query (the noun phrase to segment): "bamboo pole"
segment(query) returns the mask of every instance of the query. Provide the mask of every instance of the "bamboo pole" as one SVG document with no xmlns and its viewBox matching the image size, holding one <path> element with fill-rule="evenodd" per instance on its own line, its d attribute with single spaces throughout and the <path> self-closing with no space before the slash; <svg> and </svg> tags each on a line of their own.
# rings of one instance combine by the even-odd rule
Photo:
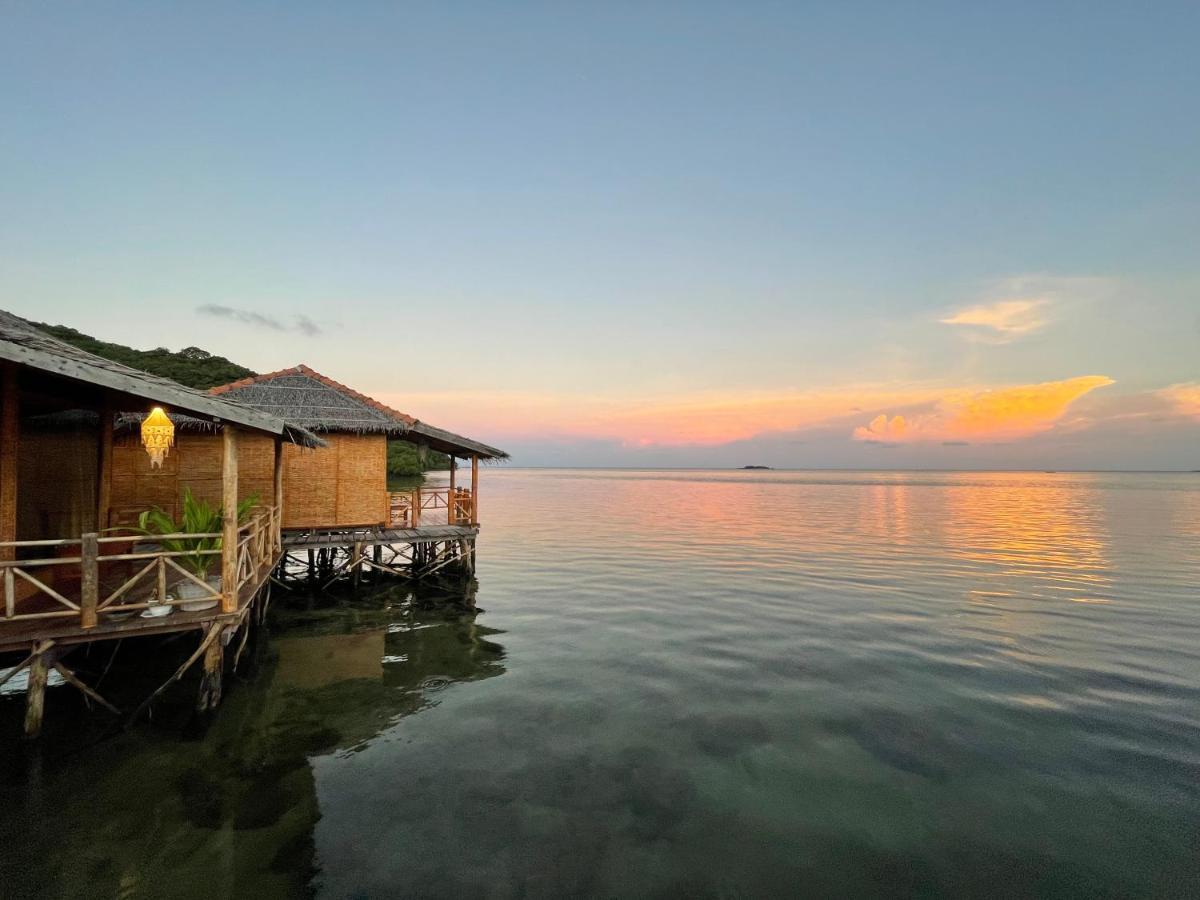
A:
<svg viewBox="0 0 1200 900">
<path fill-rule="evenodd" d="M 471 487 L 471 505 L 472 509 L 471 522 L 472 525 L 478 526 L 479 522 L 478 501 L 479 461 L 478 454 L 472 454 L 471 460 L 472 464 Z"/>
<path fill-rule="evenodd" d="M 222 595 L 221 610 L 226 613 L 236 612 L 238 603 L 238 527 L 237 516 L 238 494 L 238 455 L 236 427 L 226 421 L 223 427 L 222 482 L 222 552 L 221 557 Z"/>
<path fill-rule="evenodd" d="M 101 532 L 108 527 L 111 507 L 114 422 L 114 412 L 110 398 L 106 397 L 100 412 L 100 423 L 97 477 L 97 509 L 96 530 Z"/>
<path fill-rule="evenodd" d="M 92 688 L 83 682 L 69 669 L 60 662 L 56 661 L 53 666 L 67 682 L 78 689 L 87 697 L 93 700 L 114 714 L 121 715 L 121 711 Z"/>
<path fill-rule="evenodd" d="M 130 727 L 138 718 L 143 711 L 164 691 L 173 683 L 179 680 L 183 675 L 207 650 L 211 643 L 217 640 L 222 628 L 221 622 L 214 622 L 211 626 L 195 652 L 185 661 L 175 673 L 134 710 L 126 722 L 125 727 Z"/>
<path fill-rule="evenodd" d="M 98 534 L 93 532 L 82 535 L 81 564 L 81 586 L 80 619 L 81 627 L 87 629 L 95 627 L 98 622 L 97 608 L 99 600 Z"/>
<path fill-rule="evenodd" d="M 0 366 L 0 560 L 15 560 L 15 548 L 1 546 L 6 542 L 16 541 L 19 420 L 19 401 L 16 366 L 10 362 L 2 362 Z"/>
<path fill-rule="evenodd" d="M 284 489 L 283 477 L 284 471 L 284 450 L 282 437 L 276 437 L 274 445 L 273 492 L 273 504 L 275 508 L 273 534 L 274 546 L 276 550 L 282 550 L 282 542 L 281 533 L 283 517 Z"/>
</svg>

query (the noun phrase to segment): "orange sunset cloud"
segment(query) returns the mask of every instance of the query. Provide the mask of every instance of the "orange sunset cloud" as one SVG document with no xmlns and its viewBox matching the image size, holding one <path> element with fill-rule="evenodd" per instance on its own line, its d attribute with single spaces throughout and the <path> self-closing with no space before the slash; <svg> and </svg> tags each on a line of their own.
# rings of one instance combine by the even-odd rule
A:
<svg viewBox="0 0 1200 900">
<path fill-rule="evenodd" d="M 1157 393 L 1170 404 L 1173 412 L 1179 415 L 1200 419 L 1200 382 L 1173 384 Z"/>
<path fill-rule="evenodd" d="M 902 387 L 867 385 L 796 391 L 707 392 L 632 398 L 498 392 L 439 392 L 403 395 L 378 393 L 382 401 L 422 418 L 429 409 L 431 423 L 487 436 L 494 440 L 520 438 L 593 439 L 616 441 L 628 446 L 713 446 L 752 438 L 766 433 L 794 431 L 852 417 L 866 411 L 934 402 L 945 390 L 927 386 Z"/>
<path fill-rule="evenodd" d="M 852 434 L 856 440 L 888 443 L 903 443 L 940 440 L 945 441 L 989 442 L 1017 439 L 1046 431 L 1054 426 L 1075 400 L 1096 389 L 1115 383 L 1106 376 L 1082 376 L 1061 381 L 978 391 L 956 391 L 941 398 L 933 411 L 909 417 L 880 414 L 867 425 L 856 428 Z"/>
<path fill-rule="evenodd" d="M 838 427 L 857 416 L 899 408 L 924 408 L 929 411 L 895 416 L 880 414 L 852 434 L 861 441 L 898 442 L 944 440 L 987 441 L 1015 439 L 1052 428 L 1074 400 L 1113 381 L 1105 376 L 1086 376 L 1058 382 L 1003 388 L 948 388 L 943 385 L 856 385 L 804 391 L 711 392 L 643 398 L 624 398 L 496 391 L 442 392 L 401 395 L 377 394 L 384 402 L 438 425 L 498 440 L 526 439 L 615 441 L 626 446 L 714 446 L 762 436 L 822 427 Z"/>
</svg>

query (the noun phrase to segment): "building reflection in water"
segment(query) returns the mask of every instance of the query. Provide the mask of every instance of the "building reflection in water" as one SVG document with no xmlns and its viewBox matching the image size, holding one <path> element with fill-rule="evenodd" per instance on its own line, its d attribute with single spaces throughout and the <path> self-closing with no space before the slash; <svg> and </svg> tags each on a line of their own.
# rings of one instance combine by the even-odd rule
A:
<svg viewBox="0 0 1200 900">
<path fill-rule="evenodd" d="M 170 883 L 172 894 L 226 896 L 302 896 L 311 891 L 315 871 L 313 834 L 320 815 L 311 763 L 317 757 L 354 751 L 406 717 L 436 704 L 442 689 L 504 674 L 504 649 L 492 639 L 499 633 L 478 624 L 471 590 L 412 593 L 393 587 L 374 594 L 330 595 L 289 602 L 277 597 L 271 614 L 271 636 L 233 678 L 222 707 L 200 733 L 181 737 L 181 729 L 165 724 L 171 710 L 163 710 L 159 720 L 96 744 L 48 766 L 37 791 L 16 780 L 2 786 L 0 825 L 20 831 L 48 851 L 15 867 L 0 862 L 0 883 L 54 896 L 72 896 L 84 884 L 93 896 L 159 897 L 158 887 Z"/>
</svg>

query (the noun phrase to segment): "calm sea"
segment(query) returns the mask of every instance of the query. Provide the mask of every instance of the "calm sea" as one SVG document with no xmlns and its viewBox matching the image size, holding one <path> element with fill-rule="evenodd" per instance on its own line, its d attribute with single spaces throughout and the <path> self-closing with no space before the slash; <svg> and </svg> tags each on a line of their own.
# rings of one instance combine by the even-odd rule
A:
<svg viewBox="0 0 1200 900">
<path fill-rule="evenodd" d="M 19 699 L 0 699 L 5 774 L 0 785 L 0 895 L 163 897 L 286 896 L 357 897 L 1172 896 L 1200 896 L 1200 475 L 1111 474 L 486 470 L 482 480 L 477 612 L 444 595 L 382 590 L 275 601 L 271 639 L 244 659 L 217 718 L 205 729 L 185 720 L 190 696 L 178 696 L 126 735 L 106 736 L 101 712 L 80 723 L 69 687 L 51 692 L 48 738 L 37 751 L 18 747 Z M 146 672 L 169 671 L 178 647 L 136 662 Z M 109 683 L 131 683 L 120 656 Z M 88 662 L 96 674 L 108 664 L 106 653 Z"/>
</svg>

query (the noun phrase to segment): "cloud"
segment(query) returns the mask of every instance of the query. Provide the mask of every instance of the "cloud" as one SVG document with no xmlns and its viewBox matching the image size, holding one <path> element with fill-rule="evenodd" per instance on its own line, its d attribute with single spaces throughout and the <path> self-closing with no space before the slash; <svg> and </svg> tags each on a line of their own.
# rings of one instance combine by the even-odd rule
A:
<svg viewBox="0 0 1200 900">
<path fill-rule="evenodd" d="M 806 390 L 726 391 L 628 397 L 492 391 L 454 391 L 404 395 L 368 391 L 386 403 L 422 419 L 428 412 L 429 420 L 441 426 L 492 436 L 496 440 L 554 436 L 558 438 L 615 440 L 628 447 L 673 446 L 717 446 L 770 434 L 791 433 L 836 422 L 841 423 L 841 435 L 860 413 L 934 402 L 945 390 L 931 385 L 873 385 L 869 384 Z"/>
<path fill-rule="evenodd" d="M 1110 278 L 1099 277 L 1026 274 L 1002 279 L 988 286 L 975 301 L 938 319 L 943 324 L 954 326 L 965 336 L 974 341 L 997 344 L 1008 343 L 1040 331 L 1056 319 L 1061 318 L 1087 304 L 1111 296 L 1119 286 L 1119 282 Z"/>
<path fill-rule="evenodd" d="M 976 335 L 986 335 L 1005 342 L 1041 329 L 1049 322 L 1045 315 L 1046 299 L 1038 298 L 1011 298 L 969 307 L 940 320 L 944 324 L 970 327 Z"/>
<path fill-rule="evenodd" d="M 1019 439 L 1050 430 L 1061 419 L 1074 401 L 1096 389 L 1115 383 L 1106 376 L 1082 376 L 1061 381 L 984 390 L 951 392 L 939 399 L 932 410 L 908 416 L 879 414 L 866 425 L 854 428 L 853 439 L 869 442 L 908 443 L 929 441 L 986 443 Z"/>
<path fill-rule="evenodd" d="M 1174 414 L 1187 417 L 1200 419 L 1200 382 L 1176 383 L 1157 391 L 1157 396 L 1166 401 Z"/>
<path fill-rule="evenodd" d="M 280 332 L 294 332 L 309 336 L 318 336 L 324 331 L 316 322 L 301 313 L 293 315 L 290 321 L 286 322 L 278 318 L 253 311 L 240 309 L 224 305 L 211 303 L 198 306 L 195 311 L 202 315 L 225 319 Z"/>
</svg>

